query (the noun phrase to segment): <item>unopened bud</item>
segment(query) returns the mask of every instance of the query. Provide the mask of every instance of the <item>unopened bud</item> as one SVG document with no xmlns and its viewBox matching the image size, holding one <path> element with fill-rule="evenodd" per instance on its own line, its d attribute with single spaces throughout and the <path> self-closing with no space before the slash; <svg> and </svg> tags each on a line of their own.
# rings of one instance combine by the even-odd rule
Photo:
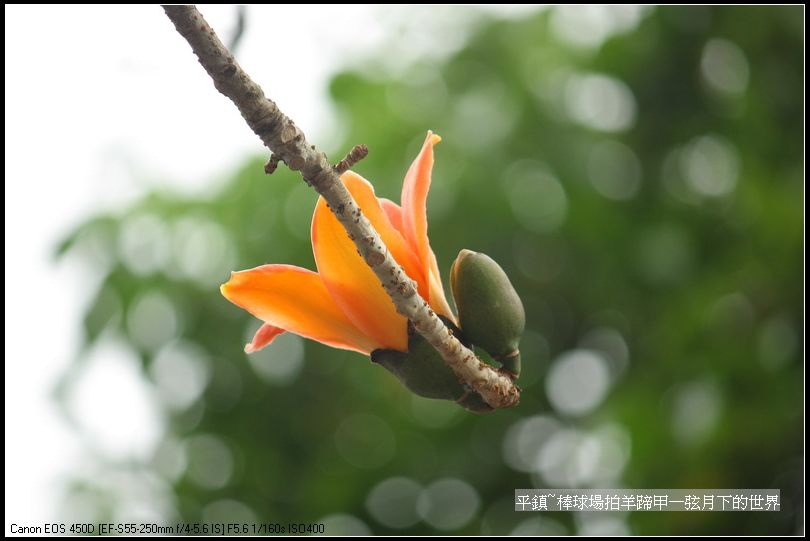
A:
<svg viewBox="0 0 810 541">
<path fill-rule="evenodd" d="M 461 329 L 465 337 L 477 346 L 483 349 L 502 364 L 502 368 L 516 377 L 520 370 L 519 342 L 525 326 L 525 313 L 521 300 L 502 268 L 490 256 L 464 249 L 460 252 L 451 269 L 450 280 Z"/>
</svg>

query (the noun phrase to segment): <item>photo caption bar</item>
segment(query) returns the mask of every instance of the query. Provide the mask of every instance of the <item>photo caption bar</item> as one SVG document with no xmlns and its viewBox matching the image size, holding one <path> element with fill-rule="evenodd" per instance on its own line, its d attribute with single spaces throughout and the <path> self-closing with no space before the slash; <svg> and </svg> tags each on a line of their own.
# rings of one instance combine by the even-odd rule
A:
<svg viewBox="0 0 810 541">
<path fill-rule="evenodd" d="M 592 511 L 596 512 L 617 511 L 779 511 L 781 500 L 780 490 L 776 489 L 756 490 L 752 489 L 700 490 L 676 489 L 648 489 L 644 490 L 624 489 L 515 489 L 515 511 Z"/>
</svg>

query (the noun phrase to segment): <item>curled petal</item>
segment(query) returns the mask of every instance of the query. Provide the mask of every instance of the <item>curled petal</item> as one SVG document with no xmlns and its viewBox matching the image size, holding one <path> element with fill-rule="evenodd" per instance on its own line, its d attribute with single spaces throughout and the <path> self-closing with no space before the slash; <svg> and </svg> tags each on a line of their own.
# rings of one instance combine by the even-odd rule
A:
<svg viewBox="0 0 810 541">
<path fill-rule="evenodd" d="M 431 181 L 431 172 L 433 164 L 433 146 L 442 139 L 438 136 L 429 131 L 420 152 L 408 170 L 404 181 L 401 198 L 402 204 L 402 228 L 404 236 L 418 256 L 423 272 L 426 276 L 430 276 L 430 247 L 427 232 L 428 225 L 426 207 L 427 197 Z"/>
<path fill-rule="evenodd" d="M 352 350 L 367 354 L 384 345 L 358 330 L 335 303 L 318 274 L 308 270 L 288 265 L 264 265 L 253 269 L 232 273 L 230 280 L 221 286 L 221 292 L 229 300 L 275 328 L 282 329 L 333 347 Z M 259 347 L 263 339 L 270 337 L 273 331 L 262 326 L 250 346 Z"/>
<path fill-rule="evenodd" d="M 430 292 L 429 303 L 434 311 L 439 314 L 444 316 L 456 324 L 456 319 L 447 301 L 442 282 L 435 254 L 434 254 L 431 248 L 430 253 L 430 271 L 429 278 Z"/>
<path fill-rule="evenodd" d="M 246 345 L 244 349 L 246 353 L 250 354 L 260 350 L 270 344 L 279 335 L 286 331 L 281 328 L 264 323 L 256 332 L 252 341 Z"/>
</svg>

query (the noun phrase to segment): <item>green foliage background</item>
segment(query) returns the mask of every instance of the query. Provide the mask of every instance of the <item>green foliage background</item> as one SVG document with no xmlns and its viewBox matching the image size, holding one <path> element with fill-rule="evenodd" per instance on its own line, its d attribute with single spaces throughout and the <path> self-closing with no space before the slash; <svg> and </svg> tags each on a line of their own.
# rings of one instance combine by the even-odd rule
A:
<svg viewBox="0 0 810 541">
<path fill-rule="evenodd" d="M 468 41 L 444 62 L 423 61 L 393 76 L 384 56 L 334 77 L 330 89 L 346 132 L 331 148 L 344 149 L 365 141 L 372 154 L 355 169 L 374 182 L 378 194 L 398 200 L 402 178 L 428 128 L 441 134 L 429 207 L 431 240 L 445 278 L 457 251 L 467 248 L 488 253 L 506 269 L 526 304 L 528 329 L 523 345 L 523 401 L 516 409 L 477 417 L 450 404 L 411 397 L 389 374 L 362 356 L 287 337 L 250 362 L 240 349 L 258 323 L 223 299 L 217 289 L 231 271 L 276 261 L 314 268 L 307 227 L 317 196 L 284 167 L 268 179 L 259 156 L 246 162 L 215 195 L 201 199 L 154 192 L 123 213 L 92 218 L 60 248 L 95 262 L 100 253 L 108 271 L 85 316 L 84 352 L 98 340 L 120 337 L 138 354 L 146 377 L 157 382 L 168 424 L 164 441 L 149 459 L 123 464 L 96 455 L 97 473 L 72 479 L 64 500 L 89 502 L 94 518 L 126 518 L 132 509 L 103 479 L 123 470 L 149 479 L 168 497 L 162 511 L 166 521 L 327 522 L 331 533 L 363 531 L 358 519 L 373 533 L 522 533 L 755 534 L 795 533 L 802 521 L 803 385 L 802 325 L 803 235 L 803 7 L 688 8 L 649 9 L 637 27 L 588 52 L 561 43 L 550 29 L 550 10 L 509 21 L 481 19 Z M 580 448 L 552 467 L 580 486 L 624 486 L 638 488 L 780 488 L 784 502 L 781 513 L 636 513 L 613 516 L 600 524 L 572 514 L 515 514 L 511 509 L 514 488 L 554 486 L 555 475 L 517 471 L 509 457 L 536 436 L 539 453 L 544 439 L 530 428 L 549 422 L 576 440 L 606 433 L 618 437 L 620 462 L 605 478 L 589 474 Z M 598 350 L 610 369 L 609 391 L 598 407 L 582 416 L 557 412 L 547 390 L 549 369 L 562 353 L 585 347 Z M 459 528 L 413 516 L 413 493 L 393 502 L 404 528 L 381 524 L 365 504 L 379 482 L 401 476 L 426 487 L 443 478 L 459 479 L 478 496 L 460 510 L 433 491 L 432 509 L 445 515 L 475 511 Z M 750 74 L 741 92 L 718 90 L 705 70 L 727 76 L 728 64 L 706 64 L 707 44 L 718 38 L 737 45 Z M 627 129 L 598 126 L 614 89 L 623 82 L 635 105 Z M 202 379 L 204 391 L 178 407 L 170 395 L 184 377 Z M 83 366 L 81 354 L 59 391 L 65 397 Z M 602 74 L 610 84 L 587 87 L 583 74 Z M 577 87 L 592 101 L 577 106 Z M 610 456 L 603 440 L 596 462 Z"/>
</svg>

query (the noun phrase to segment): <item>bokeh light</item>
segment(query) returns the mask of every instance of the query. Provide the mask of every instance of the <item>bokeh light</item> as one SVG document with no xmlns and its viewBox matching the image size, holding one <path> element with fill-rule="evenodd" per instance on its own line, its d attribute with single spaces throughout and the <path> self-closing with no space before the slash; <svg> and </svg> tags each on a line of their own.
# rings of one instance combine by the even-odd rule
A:
<svg viewBox="0 0 810 541">
<path fill-rule="evenodd" d="M 582 125 L 595 130 L 609 132 L 619 132 L 629 129 L 635 121 L 637 107 L 631 90 L 621 81 L 615 78 L 601 74 L 578 74 L 570 76 L 566 86 L 565 102 L 567 111 L 571 118 Z"/>
<path fill-rule="evenodd" d="M 734 96 L 744 93 L 747 88 L 750 75 L 748 62 L 743 51 L 735 43 L 719 38 L 713 38 L 706 44 L 701 61 L 701 73 L 704 79 L 713 91 Z"/>
<path fill-rule="evenodd" d="M 575 350 L 562 355 L 552 363 L 546 381 L 546 392 L 549 400 L 559 413 L 567 415 L 584 415 L 598 406 L 607 393 L 610 382 L 610 375 L 606 360 L 603 356 L 592 350 Z"/>
<path fill-rule="evenodd" d="M 417 510 L 417 502 L 423 489 L 418 483 L 410 479 L 398 477 L 384 480 L 372 489 L 366 501 L 366 507 L 373 518 L 381 524 L 389 528 L 400 529 L 414 526 L 420 519 Z"/>
<path fill-rule="evenodd" d="M 474 488 L 468 483 L 460 479 L 444 478 L 433 482 L 422 491 L 417 502 L 417 511 L 423 520 L 438 530 L 449 531 L 456 530 L 466 525 L 476 514 L 480 505 L 480 498 Z"/>
</svg>

